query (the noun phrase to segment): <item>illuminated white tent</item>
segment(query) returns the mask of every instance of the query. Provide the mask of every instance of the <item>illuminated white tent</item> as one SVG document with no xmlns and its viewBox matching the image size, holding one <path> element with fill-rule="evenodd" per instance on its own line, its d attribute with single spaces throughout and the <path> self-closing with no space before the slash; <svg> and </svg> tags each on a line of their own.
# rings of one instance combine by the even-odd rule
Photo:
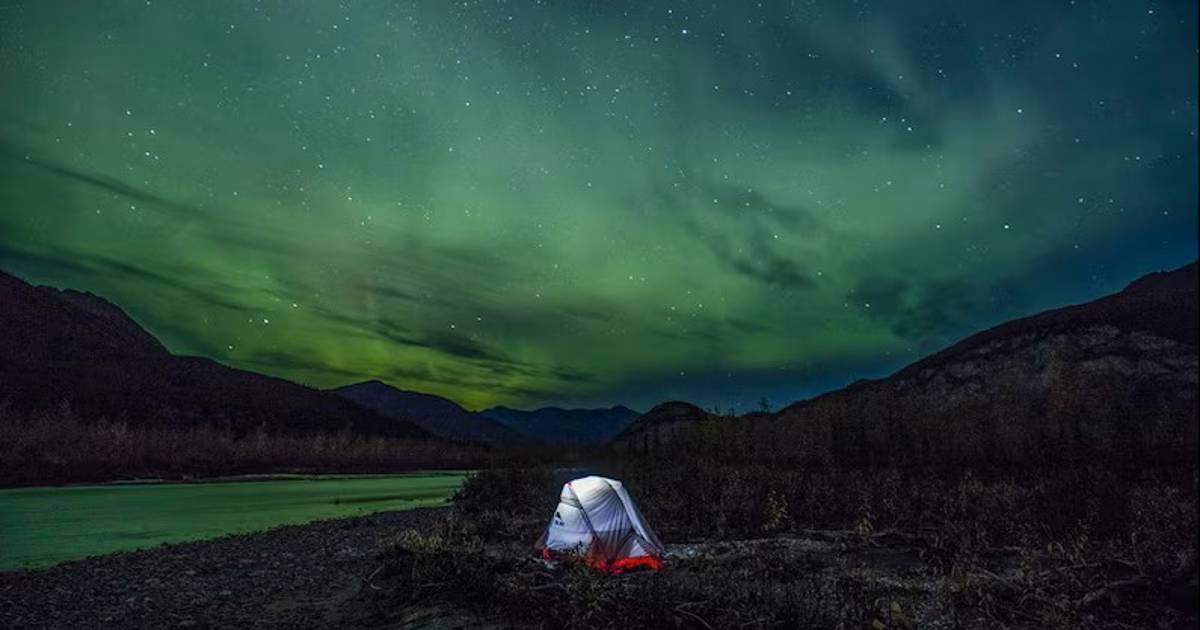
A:
<svg viewBox="0 0 1200 630">
<path fill-rule="evenodd" d="M 636 568 L 661 568 L 663 546 L 649 527 L 621 482 L 604 477 L 590 476 L 568 482 L 563 486 L 559 503 L 551 520 L 535 547 L 548 560 L 558 554 L 576 554 L 592 565 L 603 570 L 617 573 Z"/>
</svg>

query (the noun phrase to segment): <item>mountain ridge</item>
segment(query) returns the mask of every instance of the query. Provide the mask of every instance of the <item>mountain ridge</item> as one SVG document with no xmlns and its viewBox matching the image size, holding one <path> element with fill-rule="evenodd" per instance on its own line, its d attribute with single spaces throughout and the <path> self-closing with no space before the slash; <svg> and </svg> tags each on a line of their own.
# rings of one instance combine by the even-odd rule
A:
<svg viewBox="0 0 1200 630">
<path fill-rule="evenodd" d="M 639 416 L 637 412 L 623 405 L 619 404 L 606 408 L 566 408 L 551 406 L 530 410 L 522 410 L 501 406 L 482 410 L 478 413 L 531 439 L 545 443 L 572 446 L 597 446 L 608 442 Z"/>
<path fill-rule="evenodd" d="M 226 366 L 209 358 L 173 355 L 119 306 L 93 294 L 33 285 L 0 270 L 0 348 L 0 400 L 14 413 L 52 412 L 66 406 L 87 411 L 89 417 L 125 421 L 133 425 L 178 428 L 213 423 L 239 434 L 260 428 L 287 433 L 333 432 L 348 429 L 366 435 L 429 439 L 433 436 L 409 422 L 383 416 L 331 394 L 282 379 Z"/>
<path fill-rule="evenodd" d="M 1198 316 L 1196 262 L 1175 269 L 1142 275 L 1115 293 L 1005 322 L 961 339 L 882 378 L 857 380 L 847 386 L 791 403 L 776 413 L 740 417 L 756 425 L 774 425 L 780 435 L 760 434 L 757 440 L 795 439 L 810 426 L 852 427 L 850 441 L 865 454 L 869 443 L 961 430 L 957 425 L 987 427 L 988 434 L 961 437 L 984 457 L 988 443 L 1007 440 L 1006 449 L 1030 435 L 1046 443 L 1087 442 L 1097 448 L 1120 448 L 1118 438 L 1148 448 L 1174 448 L 1195 442 Z M 617 448 L 648 450 L 711 416 L 696 408 L 688 414 L 659 405 L 613 442 Z M 1133 417 L 1156 428 L 1151 435 L 1138 435 L 1130 425 Z M 803 439 L 830 440 L 830 434 L 803 434 Z M 1172 431 L 1184 433 L 1184 440 L 1167 439 Z"/>
<path fill-rule="evenodd" d="M 453 400 L 432 394 L 400 389 L 376 379 L 371 379 L 328 390 L 339 396 L 389 417 L 401 418 L 413 423 L 430 433 L 447 439 L 496 445 L 513 446 L 528 442 L 525 438 L 516 432 L 481 415 L 468 411 Z"/>
<path fill-rule="evenodd" d="M 1087 301 L 1049 309 L 1030 315 L 1009 320 L 970 335 L 942 349 L 909 364 L 884 377 L 872 379 L 859 379 L 846 386 L 791 403 L 780 410 L 778 414 L 836 394 L 868 387 L 899 378 L 913 378 L 922 372 L 963 356 L 970 352 L 1005 336 L 1011 337 L 1028 334 L 1048 335 L 1065 330 L 1090 326 L 1117 326 L 1127 332 L 1149 333 L 1195 347 L 1200 333 L 1196 325 L 1198 265 L 1195 261 L 1172 270 L 1150 272 L 1129 282 L 1122 290 Z M 1140 311 L 1148 306 L 1156 306 L 1148 314 Z M 1147 295 L 1158 290 L 1158 296 Z"/>
<path fill-rule="evenodd" d="M 619 448 L 638 450 L 649 450 L 657 447 L 670 440 L 676 432 L 696 422 L 711 419 L 715 417 L 696 405 L 685 401 L 675 400 L 659 403 L 640 416 L 613 438 L 612 443 Z"/>
</svg>

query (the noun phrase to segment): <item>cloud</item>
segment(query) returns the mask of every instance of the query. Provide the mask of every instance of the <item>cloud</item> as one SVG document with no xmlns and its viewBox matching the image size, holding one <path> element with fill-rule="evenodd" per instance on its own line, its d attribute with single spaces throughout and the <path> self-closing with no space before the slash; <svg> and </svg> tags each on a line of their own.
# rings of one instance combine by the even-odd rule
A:
<svg viewBox="0 0 1200 630">
<path fill-rule="evenodd" d="M 799 251 L 787 249 L 779 243 L 797 243 L 797 237 L 810 238 L 827 232 L 815 215 L 799 205 L 779 202 L 752 188 L 705 182 L 697 184 L 675 182 L 661 186 L 650 198 L 636 203 L 658 208 L 659 212 L 676 219 L 684 232 L 703 245 L 724 268 L 734 273 L 774 289 L 805 289 L 814 286 L 814 279 L 795 258 Z"/>
<path fill-rule="evenodd" d="M 128 198 L 141 203 L 150 204 L 175 212 L 187 218 L 194 218 L 202 213 L 198 208 L 184 203 L 174 201 L 154 193 L 142 189 L 115 178 L 100 173 L 92 173 L 47 160 L 31 156 L 30 152 L 19 151 L 8 143 L 0 142 L 0 155 L 11 160 L 37 168 L 47 173 L 90 186 L 102 191 Z"/>
<path fill-rule="evenodd" d="M 239 291 L 238 287 L 224 282 L 199 268 L 191 267 L 176 267 L 176 273 L 164 273 L 105 255 L 76 252 L 66 253 L 56 251 L 40 252 L 0 242 L 0 259 L 5 265 L 16 264 L 56 276 L 75 277 L 102 276 L 175 292 L 210 306 L 237 312 L 249 312 L 253 308 L 229 297 Z"/>
<path fill-rule="evenodd" d="M 728 325 L 740 332 L 750 334 L 763 334 L 773 332 L 772 328 L 759 322 L 735 317 L 731 317 L 724 320 Z"/>
<path fill-rule="evenodd" d="M 1036 283 L 1030 276 L 1011 276 L 997 280 L 973 279 L 954 277 L 916 281 L 888 274 L 873 274 L 860 279 L 846 296 L 846 300 L 862 309 L 869 317 L 886 325 L 892 333 L 925 349 L 938 347 L 960 336 L 977 330 L 982 322 L 986 325 L 996 323 L 1015 315 L 1013 308 L 1028 301 L 1022 286 Z"/>
<path fill-rule="evenodd" d="M 446 372 L 447 376 L 439 378 L 431 371 L 423 369 L 415 371 L 389 367 L 383 375 L 367 369 L 363 371 L 379 378 L 413 379 L 456 386 L 485 386 L 489 388 L 501 387 L 503 382 L 490 377 L 518 378 L 522 380 L 536 380 L 562 384 L 582 384 L 595 382 L 594 374 L 572 368 L 547 363 L 524 361 L 474 336 L 443 330 L 425 330 L 389 316 L 347 314 L 316 305 L 314 311 L 319 319 L 335 325 L 338 334 L 342 336 L 354 336 L 365 340 L 389 342 L 400 346 L 428 351 L 443 358 L 451 359 L 452 363 L 441 362 L 439 372 Z"/>
<path fill-rule="evenodd" d="M 340 368 L 329 363 L 316 354 L 302 351 L 292 351 L 263 349 L 254 351 L 247 356 L 237 356 L 238 364 L 254 366 L 276 373 L 302 371 L 317 375 L 331 374 L 356 378 L 362 378 L 362 373 L 356 370 Z"/>
</svg>

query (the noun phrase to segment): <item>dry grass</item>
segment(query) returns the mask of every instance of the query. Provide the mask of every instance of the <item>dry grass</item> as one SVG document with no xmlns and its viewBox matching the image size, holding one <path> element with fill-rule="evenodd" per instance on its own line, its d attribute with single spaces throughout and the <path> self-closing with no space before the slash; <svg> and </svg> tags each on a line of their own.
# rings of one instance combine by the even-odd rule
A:
<svg viewBox="0 0 1200 630">
<path fill-rule="evenodd" d="M 1175 626 L 1196 616 L 1196 568 L 1197 495 L 1194 468 L 1117 473 L 1102 465 L 1069 467 L 985 469 L 873 468 L 809 471 L 760 466 L 705 465 L 702 461 L 679 465 L 643 460 L 618 466 L 617 473 L 638 495 L 643 511 L 665 540 L 728 539 L 768 535 L 797 535 L 812 529 L 850 530 L 866 535 L 892 531 L 918 542 L 930 574 L 958 580 L 953 592 L 954 606 L 982 610 L 1003 624 L 1033 623 L 1042 627 Z M 997 566 L 993 559 L 1001 555 L 1020 557 L 1017 567 Z"/>
<path fill-rule="evenodd" d="M 617 578 L 600 573 L 586 564 L 568 560 L 550 565 L 534 559 L 531 554 L 509 551 L 497 554 L 486 531 L 476 522 L 466 518 L 434 530 L 403 535 L 382 559 L 383 568 L 372 581 L 383 591 L 367 599 L 365 625 L 385 626 L 399 621 L 410 606 L 428 607 L 440 602 L 468 611 L 502 627 L 579 628 L 813 628 L 864 627 L 872 617 L 872 601 L 854 580 L 830 579 L 814 574 L 804 559 L 780 555 L 742 556 L 731 562 L 713 562 L 704 557 L 674 560 L 669 572 L 634 573 Z"/>
<path fill-rule="evenodd" d="M 409 607 L 442 603 L 504 624 L 523 625 L 536 618 L 546 628 L 621 627 L 918 627 L 935 621 L 961 627 L 1188 627 L 1196 621 L 1195 542 L 1197 511 L 1194 471 L 1156 471 L 1133 477 L 1088 467 L 1028 470 L 951 470 L 880 468 L 810 471 L 645 458 L 597 470 L 621 477 L 664 542 L 708 551 L 672 560 L 664 572 L 613 578 L 571 563 L 548 567 L 532 558 L 530 545 L 544 527 L 564 476 L 545 469 L 484 471 L 470 479 L 456 499 L 458 518 L 443 529 L 404 536 L 382 560 L 383 590 L 368 605 L 374 623 L 385 623 Z M 833 540 L 833 551 L 793 553 L 792 541 Z M 743 550 L 717 558 L 710 550 L 723 548 Z"/>
</svg>

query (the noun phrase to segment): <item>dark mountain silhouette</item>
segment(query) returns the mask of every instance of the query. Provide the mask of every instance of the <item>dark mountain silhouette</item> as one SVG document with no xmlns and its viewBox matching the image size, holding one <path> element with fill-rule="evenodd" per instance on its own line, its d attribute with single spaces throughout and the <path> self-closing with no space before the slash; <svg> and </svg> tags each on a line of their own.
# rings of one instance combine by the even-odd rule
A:
<svg viewBox="0 0 1200 630">
<path fill-rule="evenodd" d="M 614 446 L 623 450 L 650 450 L 670 440 L 676 432 L 683 430 L 699 421 L 711 419 L 712 415 L 693 404 L 681 401 L 669 401 L 657 405 L 639 417 L 612 440 Z"/>
<path fill-rule="evenodd" d="M 1005 323 L 972 336 L 901 370 L 896 376 L 910 375 L 962 360 L 998 341 L 1028 337 L 1032 340 L 1042 340 L 1057 334 L 1071 334 L 1093 327 L 1108 327 L 1120 335 L 1138 333 L 1155 336 L 1195 348 L 1200 329 L 1197 324 L 1197 264 L 1193 263 L 1173 271 L 1152 273 L 1137 279 L 1120 292 L 1082 304 L 1055 309 Z"/>
<path fill-rule="evenodd" d="M 555 407 L 546 407 L 531 411 L 513 409 L 501 406 L 479 412 L 479 414 L 507 427 L 532 440 L 553 444 L 580 446 L 605 444 L 638 417 L 638 413 L 626 407 L 619 405 L 604 409 L 566 409 Z"/>
<path fill-rule="evenodd" d="M 904 452 L 924 461 L 948 461 L 954 458 L 1003 459 L 1019 451 L 1044 453 L 1049 457 L 1076 452 L 1128 452 L 1134 462 L 1138 453 L 1194 454 L 1197 440 L 1197 267 L 1194 263 L 1176 270 L 1145 275 L 1114 295 L 1011 321 L 966 338 L 883 379 L 859 380 L 846 387 L 789 406 L 770 416 L 733 420 L 749 427 L 753 442 L 767 449 L 779 444 L 799 445 L 799 451 L 830 452 L 840 461 L 867 461 Z M 672 408 L 657 407 L 614 442 L 619 448 L 648 449 L 707 416 L 671 402 Z"/>
<path fill-rule="evenodd" d="M 434 435 L 458 441 L 510 446 L 526 443 L 530 441 L 518 433 L 481 415 L 470 412 L 450 400 L 434 395 L 402 390 L 376 380 L 371 380 L 334 389 L 335 393 L 360 405 L 389 417 L 405 419 Z"/>
<path fill-rule="evenodd" d="M 870 380 L 787 407 L 777 415 L 784 426 L 835 427 L 835 431 L 760 438 L 769 442 L 784 439 L 826 444 L 839 461 L 862 462 L 900 455 L 924 462 L 1051 460 L 1105 455 L 1134 466 L 1193 455 L 1196 449 L 1196 339 L 1198 335 L 1198 300 L 1196 296 L 1196 267 L 1194 263 L 1177 270 L 1144 276 L 1119 292 L 1084 304 L 1059 308 L 1000 325 L 967 338 L 884 379 Z"/>
<path fill-rule="evenodd" d="M 836 429 L 827 436 L 833 451 L 851 461 L 874 459 L 887 448 L 909 452 L 922 461 L 969 459 L 1004 461 L 1035 453 L 1046 459 L 1109 453 L 1133 464 L 1153 458 L 1191 457 L 1197 446 L 1197 268 L 1195 262 L 1177 270 L 1146 275 L 1116 294 L 1005 323 L 970 337 L 913 364 L 884 379 L 859 382 L 847 388 L 789 406 L 777 415 L 785 423 L 815 425 L 828 421 Z"/>
<path fill-rule="evenodd" d="M 425 438 L 432 436 L 410 423 L 366 410 L 336 395 L 275 378 L 228 367 L 206 358 L 173 356 L 158 341 L 118 307 L 92 294 L 32 285 L 0 271 L 0 389 L 0 402 L 13 412 L 22 413 L 61 409 L 65 404 L 88 419 L 122 420 L 140 426 L 175 427 L 209 423 L 238 433 L 262 427 L 274 431 L 298 433 L 326 432 L 347 429 L 362 434 Z"/>
<path fill-rule="evenodd" d="M 1078 371 L 1097 375 L 1101 373 L 1123 374 L 1136 380 L 1146 377 L 1178 377 L 1195 382 L 1198 329 L 1197 264 L 1193 263 L 1173 271 L 1152 273 L 1138 279 L 1119 292 L 1090 302 L 1055 309 L 1005 323 L 976 334 L 916 362 L 883 379 L 861 379 L 846 388 L 788 406 L 779 415 L 793 413 L 817 402 L 856 393 L 892 389 L 898 394 L 933 397 L 925 402 L 941 408 L 947 400 L 973 399 L 985 404 L 996 400 L 1000 389 L 1044 389 L 1052 385 L 1053 372 Z"/>
</svg>

